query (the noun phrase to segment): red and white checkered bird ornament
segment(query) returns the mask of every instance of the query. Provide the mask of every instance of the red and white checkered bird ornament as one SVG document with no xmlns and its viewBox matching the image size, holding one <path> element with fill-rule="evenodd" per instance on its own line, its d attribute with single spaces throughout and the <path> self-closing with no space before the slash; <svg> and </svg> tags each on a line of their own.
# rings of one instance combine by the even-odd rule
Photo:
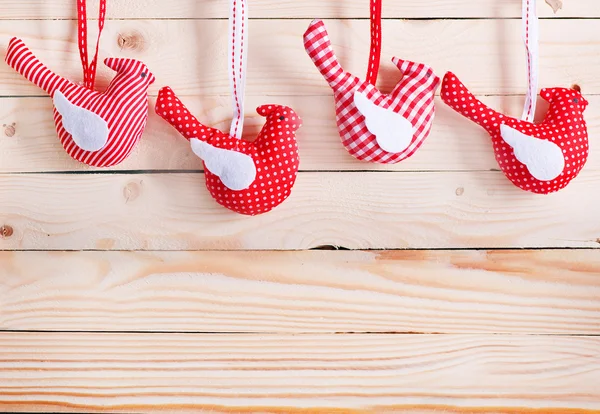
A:
<svg viewBox="0 0 600 414">
<path fill-rule="evenodd" d="M 360 160 L 388 164 L 397 163 L 413 155 L 423 143 L 430 132 L 435 113 L 434 95 L 440 80 L 428 66 L 394 58 L 393 63 L 403 72 L 403 77 L 390 94 L 384 94 L 375 87 L 380 64 L 381 46 L 381 0 L 371 0 L 371 47 L 368 72 L 366 82 L 344 70 L 335 56 L 323 20 L 314 20 L 304 35 L 304 43 L 306 51 L 334 92 L 338 128 L 343 144 L 351 155 Z"/>
<path fill-rule="evenodd" d="M 452 72 L 448 72 L 444 78 L 441 95 L 444 102 L 459 113 L 483 127 L 491 136 L 496 159 L 502 171 L 513 184 L 526 191 L 542 194 L 549 194 L 563 189 L 578 175 L 587 161 L 589 149 L 587 128 L 583 115 L 588 103 L 581 94 L 578 86 L 572 89 L 562 88 L 547 88 L 541 90 L 541 97 L 549 102 L 549 110 L 541 123 L 534 123 L 538 82 L 538 22 L 536 14 L 536 0 L 523 0 L 523 35 L 528 54 L 528 80 L 529 86 L 522 118 L 518 119 L 504 115 L 486 106 L 471 94 Z"/>
<path fill-rule="evenodd" d="M 85 0 L 77 0 L 78 20 L 78 40 L 84 76 L 83 85 L 79 85 L 56 74 L 38 60 L 20 39 L 14 38 L 10 41 L 5 59 L 8 64 L 26 78 L 47 92 L 53 98 L 54 108 L 54 121 L 60 141 L 69 155 L 75 159 L 89 165 L 99 167 L 110 167 L 123 161 L 131 152 L 143 133 L 148 115 L 148 104 L 147 89 L 155 80 L 153 75 L 143 63 L 132 59 L 110 58 L 103 62 L 117 74 L 105 92 L 101 93 L 94 90 L 99 41 L 104 24 L 106 9 L 106 0 L 100 0 L 99 30 L 96 51 L 92 61 L 88 66 L 86 6 Z"/>
<path fill-rule="evenodd" d="M 231 59 L 230 82 L 232 90 L 234 112 L 231 128 L 228 134 L 202 124 L 193 116 L 176 96 L 170 88 L 166 87 L 160 90 L 156 106 L 156 112 L 180 132 L 191 144 L 192 151 L 203 160 L 207 187 L 213 198 L 221 205 L 239 214 L 254 216 L 268 212 L 279 205 L 288 198 L 295 182 L 299 166 L 298 148 L 295 135 L 302 122 L 299 116 L 289 107 L 278 105 L 264 105 L 257 108 L 257 112 L 267 120 L 257 138 L 252 142 L 241 139 L 243 130 L 244 112 L 244 98 L 248 44 L 246 38 L 248 23 L 248 12 L 246 0 L 231 0 L 229 55 Z"/>
</svg>

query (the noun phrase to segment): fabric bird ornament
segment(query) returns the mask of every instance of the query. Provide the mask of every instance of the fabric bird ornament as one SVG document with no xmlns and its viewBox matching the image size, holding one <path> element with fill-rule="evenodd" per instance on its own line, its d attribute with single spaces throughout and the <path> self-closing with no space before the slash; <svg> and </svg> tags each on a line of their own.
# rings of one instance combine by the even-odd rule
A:
<svg viewBox="0 0 600 414">
<path fill-rule="evenodd" d="M 549 194 L 563 189 L 578 175 L 586 163 L 589 151 L 587 127 L 583 115 L 588 103 L 581 94 L 580 88 L 576 85 L 573 89 L 561 88 L 547 88 L 541 90 L 541 97 L 549 102 L 549 109 L 541 123 L 533 123 L 535 113 L 538 79 L 538 25 L 535 0 L 523 0 L 524 40 L 528 50 L 529 87 L 522 119 L 518 119 L 504 115 L 486 106 L 471 93 L 467 89 L 454 73 L 449 72 L 445 75 L 442 87 L 441 96 L 444 102 L 456 111 L 484 128 L 491 136 L 496 159 L 501 169 L 509 180 L 518 187 L 526 191 L 542 194 Z"/>
<path fill-rule="evenodd" d="M 323 21 L 314 19 L 304 35 L 304 46 L 313 62 L 334 92 L 338 130 L 343 144 L 350 154 L 360 160 L 386 164 L 397 163 L 413 155 L 429 135 L 435 114 L 434 95 L 440 80 L 427 65 L 394 58 L 393 62 L 404 75 L 390 94 L 381 93 L 375 86 L 379 70 L 381 50 L 381 0 L 371 0 L 371 47 L 368 72 L 366 82 L 344 70 L 336 57 Z"/>
<path fill-rule="evenodd" d="M 54 121 L 60 141 L 69 155 L 76 160 L 95 167 L 109 167 L 118 164 L 128 157 L 144 131 L 148 114 L 148 87 L 156 80 L 154 76 L 143 63 L 132 59 L 109 58 L 104 61 L 105 65 L 117 73 L 105 92 L 101 93 L 94 90 L 99 40 L 104 24 L 106 9 L 106 0 L 100 0 L 99 30 L 95 56 L 88 66 L 87 43 L 86 0 L 77 0 L 78 17 L 78 40 L 84 75 L 83 85 L 79 85 L 56 74 L 38 60 L 20 39 L 14 38 L 10 41 L 5 59 L 8 65 L 49 94 L 53 98 L 54 110 Z"/>
<path fill-rule="evenodd" d="M 231 0 L 230 11 L 230 31 L 229 53 L 232 63 L 230 73 L 234 112 L 231 128 L 228 134 L 202 124 L 192 115 L 169 87 L 165 87 L 160 90 L 156 105 L 156 112 L 180 132 L 190 142 L 192 150 L 203 161 L 206 179 L 206 185 L 213 198 L 221 205 L 239 214 L 254 216 L 271 211 L 289 197 L 297 176 L 299 165 L 298 149 L 295 134 L 302 124 L 300 117 L 289 107 L 278 105 L 262 105 L 256 111 L 267 119 L 257 138 L 252 142 L 241 139 L 243 130 L 244 112 L 244 97 L 248 43 L 246 39 L 248 12 L 246 0 Z"/>
</svg>

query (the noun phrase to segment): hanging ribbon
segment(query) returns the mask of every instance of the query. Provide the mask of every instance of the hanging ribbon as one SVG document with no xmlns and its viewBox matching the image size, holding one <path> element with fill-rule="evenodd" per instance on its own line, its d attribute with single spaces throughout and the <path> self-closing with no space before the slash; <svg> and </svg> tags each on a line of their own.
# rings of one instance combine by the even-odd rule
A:
<svg viewBox="0 0 600 414">
<path fill-rule="evenodd" d="M 527 54 L 528 82 L 528 89 L 522 119 L 523 121 L 533 122 L 535 114 L 537 98 L 537 93 L 539 78 L 539 23 L 536 11 L 536 0 L 523 0 L 522 9 L 523 39 L 526 48 Z"/>
<path fill-rule="evenodd" d="M 371 46 L 369 60 L 369 64 L 366 81 L 375 86 L 377 79 L 380 65 L 381 49 L 381 44 L 382 30 L 381 26 L 382 16 L 382 4 L 381 0 L 371 0 L 370 14 L 371 30 Z"/>
<path fill-rule="evenodd" d="M 87 30 L 86 0 L 77 0 L 78 30 L 78 40 L 81 60 L 83 68 L 84 82 L 84 86 L 93 90 L 96 76 L 97 62 L 100 37 L 104 26 L 106 10 L 106 0 L 100 0 L 98 25 L 99 29 L 96 44 L 96 50 L 92 62 L 88 64 Z"/>
<path fill-rule="evenodd" d="M 248 45 L 246 37 L 246 33 L 248 28 L 248 10 L 246 0 L 230 0 L 230 15 L 229 22 L 230 32 L 228 69 L 233 102 L 233 115 L 230 133 L 231 136 L 241 139 L 243 131 L 244 115 L 244 106 Z"/>
</svg>

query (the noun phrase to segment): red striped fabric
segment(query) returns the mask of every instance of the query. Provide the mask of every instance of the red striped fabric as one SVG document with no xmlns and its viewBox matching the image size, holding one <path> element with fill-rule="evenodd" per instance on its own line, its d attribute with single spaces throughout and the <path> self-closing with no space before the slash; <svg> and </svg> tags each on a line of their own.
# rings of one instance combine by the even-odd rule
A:
<svg viewBox="0 0 600 414">
<path fill-rule="evenodd" d="M 422 144 L 430 132 L 435 113 L 434 94 L 440 80 L 428 66 L 394 58 L 393 61 L 402 72 L 404 76 L 390 94 L 381 93 L 374 85 L 343 70 L 334 53 L 324 23 L 320 20 L 315 20 L 311 24 L 304 36 L 305 49 L 334 92 L 338 128 L 343 144 L 351 155 L 360 160 L 389 164 L 397 163 L 413 155 Z M 382 108 L 392 110 L 407 119 L 413 126 L 415 133 L 409 146 L 401 153 L 391 153 L 384 150 L 378 145 L 376 138 L 368 129 L 365 123 L 365 119 L 354 103 L 355 91 L 364 92 L 373 103 Z"/>
<path fill-rule="evenodd" d="M 78 147 L 71 136 L 63 127 L 61 115 L 54 109 L 54 121 L 60 141 L 69 155 L 80 162 L 97 167 L 109 167 L 118 164 L 127 158 L 142 135 L 148 117 L 148 102 L 147 91 L 149 86 L 156 79 L 142 62 L 130 59 L 110 58 L 103 62 L 117 73 L 105 92 L 101 93 L 74 83 L 54 73 L 38 60 L 20 39 L 14 38 L 10 41 L 6 56 L 7 64 L 53 97 L 56 91 L 61 91 L 71 103 L 95 113 L 107 122 L 110 131 L 107 143 L 101 150 L 93 152 L 85 151 Z"/>
</svg>

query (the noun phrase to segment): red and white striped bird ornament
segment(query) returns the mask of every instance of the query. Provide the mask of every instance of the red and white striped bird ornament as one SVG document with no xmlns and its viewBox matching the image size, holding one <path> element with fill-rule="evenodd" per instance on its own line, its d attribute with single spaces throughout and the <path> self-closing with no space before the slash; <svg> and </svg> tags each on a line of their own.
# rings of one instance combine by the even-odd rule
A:
<svg viewBox="0 0 600 414">
<path fill-rule="evenodd" d="M 393 62 L 403 74 L 403 77 L 390 94 L 381 93 L 375 86 L 379 70 L 381 50 L 381 17 L 382 11 L 381 0 L 371 0 L 371 46 L 367 79 L 364 81 L 344 70 L 335 56 L 323 20 L 314 20 L 304 35 L 304 43 L 306 51 L 334 92 L 338 128 L 343 144 L 351 155 L 360 160 L 388 164 L 397 163 L 413 155 L 423 143 L 431 129 L 435 113 L 434 95 L 440 80 L 427 65 L 393 58 Z"/>
<path fill-rule="evenodd" d="M 75 159 L 89 165 L 99 167 L 110 167 L 123 161 L 131 152 L 143 133 L 148 115 L 148 88 L 155 80 L 154 76 L 143 63 L 132 59 L 109 58 L 104 61 L 105 65 L 114 70 L 117 74 L 105 92 L 101 93 L 94 90 L 100 35 L 104 26 L 106 7 L 106 0 L 100 0 L 99 29 L 95 55 L 88 64 L 87 39 L 86 0 L 77 0 L 78 20 L 78 40 L 84 78 L 82 86 L 56 74 L 38 60 L 20 39 L 14 38 L 10 41 L 5 60 L 14 69 L 30 81 L 47 92 L 53 99 L 55 125 L 60 141 L 69 155 Z"/>
<path fill-rule="evenodd" d="M 221 205 L 236 213 L 253 216 L 265 213 L 276 207 L 289 197 L 297 176 L 299 161 L 295 132 L 301 125 L 301 119 L 291 108 L 279 105 L 262 105 L 256 111 L 267 119 L 257 138 L 252 143 L 242 139 L 244 116 L 244 105 L 248 43 L 246 39 L 248 24 L 248 10 L 246 0 L 230 0 L 230 11 L 229 72 L 233 106 L 233 117 L 229 134 L 201 124 L 187 109 L 170 88 L 165 87 L 160 90 L 155 111 L 190 141 L 192 151 L 203 161 L 206 179 L 206 185 L 213 198 Z"/>
<path fill-rule="evenodd" d="M 496 159 L 502 171 L 513 184 L 526 191 L 541 194 L 557 192 L 567 186 L 580 172 L 586 163 L 589 151 L 587 127 L 583 115 L 588 103 L 580 93 L 580 88 L 544 88 L 540 96 L 551 104 L 542 123 L 534 123 L 538 83 L 538 47 L 539 31 L 536 13 L 536 0 L 523 0 L 523 38 L 527 49 L 528 87 L 524 110 L 521 119 L 506 116 L 488 107 L 469 92 L 453 73 L 447 72 L 443 82 L 441 96 L 444 102 L 456 111 L 484 128 L 491 137 Z"/>
</svg>

